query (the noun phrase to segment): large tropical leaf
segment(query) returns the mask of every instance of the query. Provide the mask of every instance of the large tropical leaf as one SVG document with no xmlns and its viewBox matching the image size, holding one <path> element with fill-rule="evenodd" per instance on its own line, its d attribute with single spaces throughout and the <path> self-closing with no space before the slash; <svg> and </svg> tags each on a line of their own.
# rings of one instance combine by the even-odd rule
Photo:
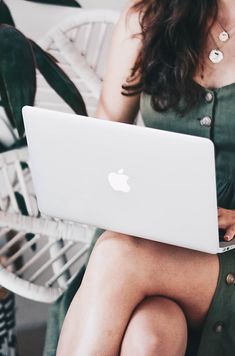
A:
<svg viewBox="0 0 235 356">
<path fill-rule="evenodd" d="M 36 81 L 35 64 L 32 49 L 29 40 L 20 32 L 13 27 L 6 25 L 0 25 L 0 94 L 3 106 L 10 121 L 13 127 L 17 128 L 20 137 L 22 137 L 24 133 L 24 129 L 21 110 L 24 105 L 33 105 L 34 103 L 36 88 Z"/>
<path fill-rule="evenodd" d="M 7 146 L 5 145 L 1 142 L 0 143 L 0 153 L 5 152 L 7 150 Z"/>
<path fill-rule="evenodd" d="M 14 21 L 12 17 L 9 9 L 6 4 L 5 4 L 3 0 L 0 0 L 0 24 L 8 24 L 14 26 L 15 26 Z"/>
<path fill-rule="evenodd" d="M 49 4 L 65 6 L 76 7 L 81 7 L 79 3 L 75 0 L 25 0 L 27 1 L 39 3 Z"/>
<path fill-rule="evenodd" d="M 57 65 L 55 60 L 37 45 L 35 42 L 31 41 L 36 61 L 37 67 L 48 83 L 67 104 L 73 109 L 75 113 L 82 115 L 87 115 L 85 104 L 81 95 L 76 87 L 64 71 Z"/>
<path fill-rule="evenodd" d="M 27 209 L 26 205 L 25 200 L 22 194 L 18 192 L 15 192 L 15 197 L 19 208 L 21 213 L 23 216 L 27 216 L 29 215 Z M 27 241 L 28 241 L 32 240 L 35 235 L 32 233 L 26 233 L 25 236 Z M 31 247 L 32 250 L 35 251 L 37 246 L 35 242 Z"/>
<path fill-rule="evenodd" d="M 8 151 L 17 149 L 27 146 L 27 141 L 25 136 L 23 137 L 22 137 L 13 143 L 12 145 L 8 146 L 7 145 L 7 149 Z"/>
</svg>

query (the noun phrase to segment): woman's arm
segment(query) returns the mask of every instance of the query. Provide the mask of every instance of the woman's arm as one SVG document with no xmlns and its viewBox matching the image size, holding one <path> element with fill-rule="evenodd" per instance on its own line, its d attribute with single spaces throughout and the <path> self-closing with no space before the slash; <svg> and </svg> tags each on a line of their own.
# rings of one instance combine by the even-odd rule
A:
<svg viewBox="0 0 235 356">
<path fill-rule="evenodd" d="M 128 97 L 121 94 L 122 90 L 122 85 L 126 83 L 126 79 L 130 76 L 131 72 L 136 60 L 141 47 L 141 39 L 132 36 L 141 31 L 137 13 L 132 12 L 128 15 L 128 11 L 135 2 L 131 1 L 128 7 L 123 10 L 114 31 L 106 69 L 106 72 L 103 83 L 101 93 L 96 112 L 96 117 L 117 121 L 129 123 L 133 123 L 133 122 L 139 109 L 140 94 Z"/>
</svg>

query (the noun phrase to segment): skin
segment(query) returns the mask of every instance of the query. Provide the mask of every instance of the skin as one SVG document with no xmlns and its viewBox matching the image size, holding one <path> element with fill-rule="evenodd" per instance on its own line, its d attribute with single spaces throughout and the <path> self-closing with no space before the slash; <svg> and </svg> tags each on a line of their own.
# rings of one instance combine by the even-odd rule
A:
<svg viewBox="0 0 235 356">
<path fill-rule="evenodd" d="M 113 356 L 117 355 L 126 356 L 184 356 L 187 342 L 187 326 L 201 330 L 214 294 L 219 274 L 218 256 L 160 243 L 106 230 L 99 239 L 94 248 L 82 283 L 71 304 L 64 322 L 58 345 L 57 356 Z M 114 34 L 105 78 L 97 112 L 97 118 L 133 123 L 139 108 L 139 95 L 127 97 L 121 95 L 121 87 L 128 77 L 141 47 L 140 39 L 130 37 L 140 31 L 137 14 L 132 14 L 127 25 L 127 7 L 122 13 Z M 225 62 L 213 67 L 209 64 L 206 66 L 203 81 L 197 73 L 194 79 L 205 87 L 220 87 L 235 82 L 235 63 L 231 59 L 233 54 L 231 45 L 224 46 Z M 224 229 L 229 240 L 235 235 L 235 211 L 226 209 L 218 208 L 219 227 Z M 235 23 L 235 0 L 224 0 L 219 3 L 219 10 L 230 23 Z"/>
<path fill-rule="evenodd" d="M 221 208 L 218 208 L 218 217 L 219 227 L 220 227 L 225 230 L 226 230 L 224 237 L 225 242 L 226 241 L 230 241 L 235 235 L 235 211 Z"/>
</svg>

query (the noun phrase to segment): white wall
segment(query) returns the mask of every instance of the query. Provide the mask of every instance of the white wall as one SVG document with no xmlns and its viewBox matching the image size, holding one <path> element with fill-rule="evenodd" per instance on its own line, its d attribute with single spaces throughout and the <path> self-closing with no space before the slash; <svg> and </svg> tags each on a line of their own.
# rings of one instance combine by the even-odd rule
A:
<svg viewBox="0 0 235 356">
<path fill-rule="evenodd" d="M 104 8 L 102 7 L 111 8 L 120 9 L 127 1 L 125 0 L 81 0 L 80 2 L 82 6 L 87 7 L 94 7 L 99 8 L 97 7 Z"/>
<path fill-rule="evenodd" d="M 5 0 L 11 11 L 17 27 L 25 34 L 29 37 L 37 41 L 45 35 L 47 31 L 54 27 L 58 22 L 62 21 L 68 17 L 76 14 L 77 9 L 75 8 L 31 3 L 27 1 L 21 0 Z M 120 10 L 128 0 L 81 0 L 80 3 L 85 8 L 110 8 Z"/>
</svg>

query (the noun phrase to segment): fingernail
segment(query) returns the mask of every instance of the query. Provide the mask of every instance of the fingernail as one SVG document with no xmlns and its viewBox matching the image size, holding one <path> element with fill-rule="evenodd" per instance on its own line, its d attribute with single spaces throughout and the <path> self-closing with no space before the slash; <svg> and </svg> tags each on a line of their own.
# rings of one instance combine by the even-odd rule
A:
<svg viewBox="0 0 235 356">
<path fill-rule="evenodd" d="M 229 241 L 230 240 L 230 236 L 226 235 L 224 236 L 224 240 Z"/>
</svg>

